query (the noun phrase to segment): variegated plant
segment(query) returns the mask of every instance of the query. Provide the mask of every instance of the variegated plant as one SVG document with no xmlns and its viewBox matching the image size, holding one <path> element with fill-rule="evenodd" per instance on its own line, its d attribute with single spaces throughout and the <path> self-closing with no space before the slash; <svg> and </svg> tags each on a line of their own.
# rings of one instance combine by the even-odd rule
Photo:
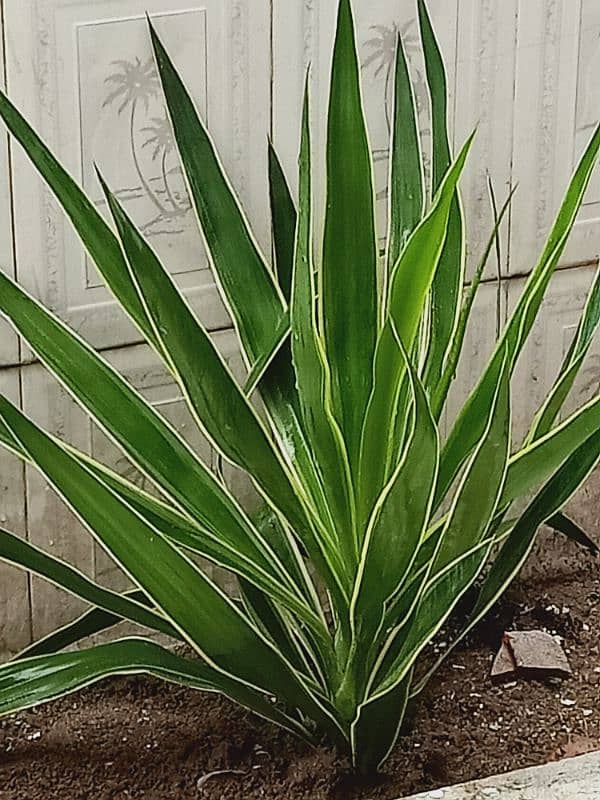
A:
<svg viewBox="0 0 600 800">
<path fill-rule="evenodd" d="M 7 713 L 46 701 L 109 675 L 142 672 L 207 691 L 220 692 L 313 743 L 324 736 L 350 755 L 356 768 L 370 771 L 385 759 L 398 735 L 408 699 L 417 695 L 436 666 L 422 654 L 468 590 L 476 588 L 468 616 L 460 620 L 462 636 L 486 613 L 521 567 L 543 521 L 592 546 L 561 510 L 600 456 L 600 397 L 558 423 L 557 418 L 590 344 L 600 313 L 598 282 L 594 284 L 574 342 L 521 450 L 511 451 L 510 383 L 514 368 L 574 222 L 598 154 L 600 131 L 596 130 L 576 170 L 545 247 L 481 377 L 444 441 L 439 425 L 454 376 L 473 299 L 503 214 L 499 215 L 470 288 L 463 300 L 465 233 L 457 185 L 473 139 L 469 138 L 453 161 L 449 151 L 445 71 L 424 1 L 417 3 L 430 97 L 433 152 L 431 197 L 424 184 L 422 151 L 406 57 L 398 41 L 390 165 L 388 234 L 384 258 L 379 260 L 374 213 L 372 165 L 361 100 L 359 69 L 349 0 L 341 0 L 332 66 L 326 152 L 326 203 L 322 247 L 314 242 L 308 92 L 303 107 L 297 212 L 274 151 L 269 149 L 275 271 L 258 248 L 197 111 L 153 29 L 150 34 L 176 142 L 218 287 L 231 313 L 248 370 L 247 384 L 240 387 L 165 269 L 104 183 L 116 235 L 5 96 L 0 99 L 0 115 L 57 197 L 109 288 L 176 380 L 197 423 L 224 458 L 248 474 L 264 500 L 262 510 L 251 515 L 157 412 L 94 350 L 4 274 L 0 277 L 0 309 L 42 362 L 159 492 L 150 494 L 40 428 L 4 398 L 0 402 L 0 436 L 5 446 L 36 466 L 138 588 L 125 594 L 112 592 L 6 530 L 0 533 L 0 557 L 41 576 L 92 605 L 79 620 L 38 642 L 0 670 L 0 713 Z M 185 657 L 150 638 L 128 638 L 75 650 L 66 647 L 126 619 L 192 647 L 196 657 Z M 198 554 L 236 575 L 240 593 L 227 597 L 189 556 Z"/>
</svg>

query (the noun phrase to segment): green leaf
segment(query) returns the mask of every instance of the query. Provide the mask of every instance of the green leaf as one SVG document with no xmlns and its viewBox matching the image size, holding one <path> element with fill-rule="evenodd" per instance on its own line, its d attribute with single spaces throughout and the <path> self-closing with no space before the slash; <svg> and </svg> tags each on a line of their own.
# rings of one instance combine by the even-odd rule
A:
<svg viewBox="0 0 600 800">
<path fill-rule="evenodd" d="M 531 274 L 508 324 L 481 379 L 468 398 L 452 429 L 443 451 L 436 505 L 442 500 L 464 461 L 480 436 L 490 391 L 490 382 L 507 345 L 513 367 L 532 327 L 549 281 L 561 257 L 594 168 L 600 147 L 600 128 L 599 124 L 578 165 L 541 257 Z"/>
<path fill-rule="evenodd" d="M 274 603 L 263 593 L 247 581 L 241 581 L 239 586 L 242 603 L 249 617 L 255 625 L 275 647 L 298 672 L 306 674 L 307 666 L 298 650 L 290 629 L 286 625 L 283 617 Z"/>
<path fill-rule="evenodd" d="M 417 607 L 410 625 L 406 628 L 407 634 L 393 664 L 386 672 L 383 680 L 370 697 L 366 705 L 381 700 L 394 690 L 408 673 L 418 655 L 440 629 L 464 593 L 475 581 L 486 561 L 495 538 L 490 536 L 462 555 L 434 577 L 425 589 Z"/>
<path fill-rule="evenodd" d="M 361 706 L 357 718 L 352 724 L 351 737 L 353 764 L 360 774 L 368 776 L 376 772 L 387 758 L 398 739 L 410 694 L 412 672 L 395 688 L 397 689 L 385 696 L 385 701 Z"/>
<path fill-rule="evenodd" d="M 268 151 L 269 183 L 275 262 L 279 286 L 286 300 L 290 302 L 294 257 L 294 249 L 297 214 L 288 184 L 279 159 L 271 140 L 269 140 Z"/>
<path fill-rule="evenodd" d="M 496 387 L 486 418 L 485 428 L 457 489 L 452 505 L 420 582 L 423 589 L 415 597 L 413 585 L 408 584 L 405 590 L 416 599 L 409 605 L 409 614 L 389 633 L 388 640 L 371 675 L 371 687 L 380 683 L 390 689 L 402 680 L 422 649 L 437 631 L 478 573 L 495 539 L 488 531 L 497 509 L 505 476 L 510 443 L 510 363 L 507 354 L 496 377 Z M 486 545 L 485 553 L 480 550 L 482 540 Z"/>
<path fill-rule="evenodd" d="M 275 338 L 272 349 L 267 351 L 260 357 L 254 363 L 249 371 L 243 387 L 244 395 L 250 397 L 264 377 L 266 372 L 277 363 L 278 357 L 284 349 L 284 346 L 290 334 L 289 318 L 286 316 Z"/>
<path fill-rule="evenodd" d="M 231 312 L 244 349 L 249 361 L 253 363 L 265 352 L 271 349 L 275 333 L 279 331 L 285 312 L 285 302 L 251 232 L 240 205 L 222 167 L 212 140 L 174 66 L 151 23 L 149 22 L 153 48 L 172 126 L 193 202 L 208 250 L 215 277 Z"/>
<path fill-rule="evenodd" d="M 292 353 L 304 425 L 314 449 L 314 455 L 332 518 L 332 529 L 337 539 L 330 541 L 326 556 L 339 580 L 353 575 L 357 560 L 352 488 L 348 457 L 340 429 L 333 415 L 331 393 L 331 380 L 327 357 L 317 331 L 316 306 L 312 252 L 311 176 L 308 85 L 307 77 L 304 105 L 299 170 L 299 209 L 295 250 L 291 312 L 292 336 Z M 336 560 L 338 554 L 343 560 L 340 565 Z M 342 592 L 349 586 L 342 584 Z"/>
<path fill-rule="evenodd" d="M 600 456 L 600 431 L 596 431 L 576 449 L 539 492 L 518 520 L 511 520 L 507 525 L 508 535 L 502 531 L 499 538 L 504 541 L 481 588 L 477 599 L 461 632 L 411 691 L 413 696 L 419 693 L 444 660 L 487 613 L 501 596 L 523 566 L 534 544 L 537 531 L 542 524 L 556 518 L 559 508 L 565 505 L 595 467 Z"/>
<path fill-rule="evenodd" d="M 178 435 L 141 396 L 130 387 L 105 360 L 5 275 L 0 272 L 0 308 L 46 366 L 58 377 L 79 403 L 84 406 L 105 431 L 111 435 L 139 468 L 159 485 L 161 489 L 212 532 L 274 576 L 272 559 L 268 558 L 264 544 L 245 515 L 227 491 L 198 459 Z"/>
<path fill-rule="evenodd" d="M 574 338 L 567 354 L 561 366 L 556 382 L 536 416 L 526 441 L 532 442 L 544 435 L 551 429 L 571 389 L 591 344 L 600 321 L 600 269 L 596 275 Z"/>
<path fill-rule="evenodd" d="M 389 306 L 385 323 L 378 337 L 373 369 L 374 378 L 373 389 L 365 415 L 362 440 L 359 482 L 360 521 L 366 520 L 376 498 L 393 470 L 400 445 L 394 425 L 390 425 L 390 420 L 403 417 L 398 405 L 404 372 L 404 364 L 392 330 L 393 322 L 406 352 L 411 352 L 433 276 L 438 265 L 445 234 L 453 192 L 462 170 L 472 141 L 473 134 L 464 145 L 459 156 L 447 174 L 430 211 L 412 234 L 403 251 L 393 273 L 389 296 Z"/>
<path fill-rule="evenodd" d="M 430 395 L 435 389 L 443 370 L 447 353 L 453 341 L 458 322 L 464 281 L 465 257 L 464 224 L 459 193 L 456 187 L 451 203 L 445 240 L 438 267 L 431 286 L 431 315 L 424 383 Z M 418 0 L 418 11 L 427 82 L 431 104 L 432 155 L 432 185 L 434 193 L 438 190 L 449 167 L 452 159 L 448 131 L 448 101 L 447 80 L 442 56 L 424 0 Z"/>
<path fill-rule="evenodd" d="M 296 530 L 303 531 L 307 526 L 307 516 L 302 501 L 302 488 L 285 467 L 256 412 L 244 395 L 206 331 L 200 324 L 152 249 L 141 236 L 112 193 L 100 178 L 112 214 L 116 224 L 130 270 L 167 361 L 171 365 L 192 414 L 215 448 L 231 462 L 247 472 L 270 502 L 274 504 Z"/>
<path fill-rule="evenodd" d="M 113 492 L 34 425 L 4 398 L 0 398 L 0 416 L 44 476 L 119 565 L 146 593 L 165 616 L 206 661 L 219 670 L 254 687 L 259 687 L 303 709 L 332 730 L 332 722 L 285 661 L 239 611 L 229 598 L 222 592 L 186 557 L 117 497 Z"/>
<path fill-rule="evenodd" d="M 6 96 L 0 92 L 0 116 L 12 134 L 21 145 L 39 173 L 55 195 L 110 289 L 119 297 L 123 307 L 135 322 L 149 342 L 157 346 L 152 330 L 128 273 L 118 241 L 93 204 L 59 163 L 39 137 Z"/>
<path fill-rule="evenodd" d="M 270 507 L 265 504 L 254 513 L 253 520 L 264 539 L 272 545 L 275 540 L 283 544 L 280 554 L 284 565 L 296 580 L 298 586 L 306 585 L 310 587 L 310 592 L 315 592 L 315 601 L 317 608 L 320 600 L 316 594 L 316 590 L 303 559 L 296 546 L 295 541 L 282 523 L 281 518 L 276 515 Z M 335 685 L 337 668 L 331 640 L 328 636 L 325 642 L 322 637 L 314 635 L 308 628 L 305 630 L 296 625 L 293 634 L 296 640 L 300 640 L 312 661 L 319 666 L 330 681 L 330 685 Z M 285 617 L 284 609 L 277 609 L 278 616 Z M 260 605 L 266 608 L 266 604 L 263 599 Z M 246 582 L 242 582 L 242 588 L 246 588 Z M 271 602 L 270 606 L 274 608 L 276 604 Z M 254 597 L 258 596 L 255 592 Z"/>
<path fill-rule="evenodd" d="M 411 626 L 395 664 L 387 673 L 387 677 L 383 684 L 374 691 L 359 708 L 351 729 L 351 738 L 355 762 L 359 764 L 363 772 L 370 772 L 378 768 L 387 757 L 398 737 L 410 691 L 412 666 L 417 655 L 440 628 L 458 599 L 477 577 L 494 541 L 485 541 L 463 556 L 435 578 L 425 592 L 420 607 L 420 612 Z M 440 610 L 449 609 L 440 621 Z M 372 743 L 366 749 L 364 743 L 368 740 Z"/>
<path fill-rule="evenodd" d="M 327 655 L 324 659 L 322 649 L 311 638 L 289 623 L 273 602 L 263 593 L 247 582 L 241 582 L 240 587 L 243 604 L 250 618 L 256 626 L 302 677 L 307 686 L 317 695 L 321 701 L 327 703 L 327 699 L 323 696 L 323 686 L 327 686 L 331 679 L 330 672 L 334 665 Z"/>
<path fill-rule="evenodd" d="M 451 150 L 448 133 L 448 93 L 446 72 L 440 47 L 438 43 L 425 0 L 418 0 L 417 5 L 421 38 L 424 54 L 426 76 L 431 104 L 432 134 L 432 142 L 433 152 L 432 165 L 433 193 L 437 191 L 452 161 Z"/>
<path fill-rule="evenodd" d="M 592 555 L 597 556 L 600 551 L 598 546 L 585 532 L 581 527 L 562 512 L 558 512 L 546 520 L 546 524 L 555 531 L 563 534 L 576 543 L 590 551 Z"/>
<path fill-rule="evenodd" d="M 587 438 L 600 429 L 600 397 L 596 397 L 574 413 L 547 434 L 513 455 L 510 460 L 506 483 L 501 503 L 502 507 L 540 485 L 571 456 L 574 450 L 583 444 Z"/>
<path fill-rule="evenodd" d="M 393 126 L 390 163 L 388 240 L 387 245 L 387 272 L 389 278 L 408 239 L 422 218 L 424 211 L 424 180 L 421 149 L 418 127 L 418 111 L 405 53 L 401 38 L 398 35 L 396 49 Z"/>
<path fill-rule="evenodd" d="M 534 543 L 536 533 L 540 525 L 554 516 L 569 500 L 596 465 L 600 456 L 600 431 L 596 431 L 577 448 L 538 493 L 515 524 L 499 553 L 496 557 L 483 585 L 469 622 L 469 628 L 486 613 L 516 575 L 524 563 Z"/>
<path fill-rule="evenodd" d="M 278 347 L 285 324 L 285 302 L 252 235 L 240 205 L 223 169 L 208 131 L 202 122 L 190 97 L 150 22 L 152 43 L 177 145 L 188 181 L 190 192 L 208 250 L 215 277 L 231 313 L 248 359 L 255 367 L 259 359 L 265 358 L 270 365 L 263 380 L 265 400 L 279 435 L 296 457 L 301 474 L 314 503 L 320 500 L 314 472 L 308 449 L 293 409 L 294 399 L 286 388 L 291 376 L 291 359 L 284 356 L 270 364 L 272 351 Z M 272 365 L 274 374 L 268 375 Z"/>
<path fill-rule="evenodd" d="M 302 597 L 301 593 L 305 579 L 304 571 L 298 575 L 294 558 L 287 550 L 285 530 L 280 525 L 272 536 L 265 535 L 262 527 L 256 526 L 260 535 L 258 539 L 265 554 L 276 551 L 283 571 L 289 576 L 285 581 L 271 575 L 261 564 L 254 561 L 245 554 L 244 550 L 176 511 L 86 456 L 68 448 L 69 452 L 109 487 L 149 523 L 175 544 L 204 557 L 246 580 L 291 611 L 310 626 L 322 627 L 321 619 Z"/>
<path fill-rule="evenodd" d="M 258 692 L 204 664 L 181 657 L 148 640 L 137 638 L 128 638 L 74 652 L 40 656 L 6 664 L 0 667 L 0 716 L 53 700 L 110 676 L 139 674 L 143 673 L 205 691 L 223 693 L 262 716 L 308 739 L 308 734 L 300 724 L 284 714 Z"/>
<path fill-rule="evenodd" d="M 199 117 L 191 99 L 151 24 L 150 25 L 153 46 L 177 144 L 188 181 L 192 198 L 208 248 L 215 275 L 230 309 L 248 359 L 253 365 L 253 381 L 263 373 L 261 392 L 278 434 L 291 453 L 313 505 L 322 509 L 324 505 L 310 451 L 297 417 L 289 350 L 280 346 L 286 325 L 285 302 L 253 238 L 239 204 L 224 172 L 209 134 Z"/>
<path fill-rule="evenodd" d="M 423 311 L 427 294 L 435 275 L 441 268 L 441 255 L 449 221 L 449 215 L 455 190 L 465 165 L 476 132 L 474 131 L 467 139 L 458 156 L 446 174 L 435 197 L 431 210 L 413 234 L 393 271 L 389 303 L 389 313 L 394 319 L 400 337 L 407 351 L 411 351 Z"/>
<path fill-rule="evenodd" d="M 123 617 L 111 613 L 101 608 L 92 608 L 81 615 L 73 621 L 39 639 L 20 652 L 14 659 L 20 661 L 27 658 L 55 653 L 81 641 L 102 632 L 123 622 Z M 143 591 L 137 590 L 132 590 L 121 595 L 130 600 L 146 604 L 150 602 Z"/>
<path fill-rule="evenodd" d="M 376 689 L 360 708 L 352 729 L 353 750 L 364 768 L 376 768 L 387 756 L 397 737 L 403 717 L 392 714 L 390 709 L 399 708 L 403 711 L 410 685 L 412 666 L 423 648 L 441 626 L 464 592 L 476 578 L 497 538 L 495 534 L 487 535 L 497 504 L 506 470 L 510 439 L 510 393 L 508 360 L 504 361 L 503 372 L 498 377 L 498 388 L 487 418 L 486 430 L 467 469 L 444 525 L 436 525 L 426 541 L 427 556 L 412 568 L 409 581 L 395 601 L 395 607 L 386 622 L 396 625 L 370 678 Z"/>
<path fill-rule="evenodd" d="M 33 546 L 22 538 L 0 527 L 0 559 L 29 571 L 51 582 L 66 591 L 117 616 L 180 639 L 180 634 L 165 618 L 137 602 L 102 587 L 71 566 Z"/>
<path fill-rule="evenodd" d="M 322 620 L 300 595 L 303 588 L 307 589 L 306 597 L 311 596 L 307 586 L 311 582 L 304 569 L 298 571 L 297 564 L 302 559 L 289 544 L 285 529 L 280 525 L 269 535 L 263 535 L 263 526 L 258 526 L 258 541 L 264 555 L 276 550 L 278 556 L 282 556 L 279 569 L 289 577 L 285 581 L 273 576 L 262 564 L 262 557 L 258 564 L 249 556 L 244 546 L 236 546 L 236 542 L 214 532 L 157 499 L 90 457 L 51 436 L 54 443 L 64 449 L 83 466 L 89 470 L 148 522 L 174 543 L 194 553 L 198 554 L 244 578 L 295 613 L 308 625 L 322 630 Z M 4 424 L 0 421 L 0 442 L 11 449 L 20 458 L 30 462 L 29 456 L 14 439 Z M 318 609 L 318 600 L 313 607 Z"/>
<path fill-rule="evenodd" d="M 199 524 L 197 520 L 187 517 L 145 492 L 94 460 L 70 447 L 66 447 L 70 452 L 149 522 L 174 543 L 202 556 L 244 578 L 305 620 L 320 625 L 320 608 L 316 592 L 293 537 L 273 509 L 265 504 L 259 514 L 252 514 L 253 527 L 259 532 L 259 540 L 264 553 L 275 552 L 286 573 L 291 577 L 294 590 L 290 590 L 288 583 L 273 577 L 265 569 L 248 558 L 244 551 L 222 535 L 216 534 Z M 312 604 L 312 609 L 307 607 L 303 596 Z M 0 442 L 2 442 L 2 427 L 0 423 Z M 22 451 L 16 455 L 25 457 Z M 313 613 L 318 610 L 318 619 Z"/>
<path fill-rule="evenodd" d="M 367 658 L 380 632 L 386 603 L 394 594 L 412 568 L 423 532 L 429 517 L 439 460 L 439 437 L 421 382 L 411 366 L 399 340 L 396 340 L 410 377 L 410 389 L 413 420 L 404 453 L 390 479 L 378 498 L 368 524 L 351 607 L 355 650 L 350 666 L 357 689 L 363 686 L 369 667 Z"/>
<path fill-rule="evenodd" d="M 507 353 L 502 368 L 496 378 L 497 389 L 488 414 L 485 432 L 475 452 L 461 487 L 457 492 L 457 501 L 450 514 L 448 523 L 442 533 L 439 548 L 432 567 L 434 575 L 472 548 L 486 535 L 499 503 L 506 477 L 511 441 L 510 378 L 510 361 Z"/>
<path fill-rule="evenodd" d="M 378 323 L 377 282 L 377 256 L 371 154 L 361 100 L 360 73 L 350 1 L 340 0 L 331 74 L 326 152 L 327 170 L 327 194 L 321 275 L 324 341 L 328 360 L 331 366 L 334 409 L 344 435 L 353 471 L 357 466 L 363 417 L 371 389 L 371 369 Z"/>
</svg>

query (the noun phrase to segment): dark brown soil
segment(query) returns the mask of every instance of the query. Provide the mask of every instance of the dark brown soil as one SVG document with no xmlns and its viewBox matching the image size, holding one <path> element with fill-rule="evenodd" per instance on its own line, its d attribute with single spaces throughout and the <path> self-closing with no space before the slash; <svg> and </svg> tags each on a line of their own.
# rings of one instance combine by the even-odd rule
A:
<svg viewBox="0 0 600 800">
<path fill-rule="evenodd" d="M 413 792 L 570 756 L 600 747 L 600 565 L 593 561 L 576 573 L 544 581 L 536 576 L 521 584 L 486 623 L 467 647 L 454 653 L 411 713 L 408 727 L 377 781 L 361 784 L 347 772 L 347 765 L 328 750 L 314 751 L 221 699 L 143 679 L 113 680 L 0 723 L 0 800 L 127 800 L 138 797 L 147 800 L 278 800 L 388 800 Z M 493 687 L 489 679 L 490 662 L 504 628 L 543 628 L 563 636 L 574 675 L 568 682 L 532 682 Z"/>
</svg>

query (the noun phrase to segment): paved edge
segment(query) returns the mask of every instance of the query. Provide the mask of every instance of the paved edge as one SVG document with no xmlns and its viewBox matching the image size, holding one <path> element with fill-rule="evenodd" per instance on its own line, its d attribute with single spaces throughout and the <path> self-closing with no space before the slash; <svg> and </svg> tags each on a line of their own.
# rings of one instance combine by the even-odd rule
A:
<svg viewBox="0 0 600 800">
<path fill-rule="evenodd" d="M 441 789 L 428 791 L 402 800 L 600 800 L 600 751 L 540 766 L 523 769 L 501 775 Z"/>
</svg>

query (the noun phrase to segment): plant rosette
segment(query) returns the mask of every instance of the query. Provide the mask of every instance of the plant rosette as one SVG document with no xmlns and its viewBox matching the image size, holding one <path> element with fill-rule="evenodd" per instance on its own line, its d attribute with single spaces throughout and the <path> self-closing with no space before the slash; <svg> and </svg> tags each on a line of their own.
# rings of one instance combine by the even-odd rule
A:
<svg viewBox="0 0 600 800">
<path fill-rule="evenodd" d="M 426 182 L 416 105 L 402 40 L 397 41 L 389 165 L 388 231 L 383 264 L 379 264 L 372 158 L 364 117 L 353 18 L 349 0 L 340 0 L 331 72 L 326 149 L 326 210 L 322 226 L 313 219 L 309 79 L 304 98 L 296 204 L 292 198 L 274 148 L 269 146 L 274 266 L 262 254 L 224 171 L 211 138 L 150 21 L 149 30 L 173 136 L 218 288 L 229 310 L 249 376 L 240 386 L 157 255 L 98 173 L 114 225 L 110 227 L 6 96 L 0 96 L 0 116 L 52 190 L 106 284 L 176 381 L 199 428 L 222 458 L 249 475 L 264 503 L 252 514 L 173 429 L 97 352 L 4 273 L 0 273 L 0 310 L 39 359 L 159 493 L 155 496 L 42 429 L 5 398 L 0 399 L 0 442 L 36 467 L 137 587 L 124 595 L 109 590 L 8 531 L 0 530 L 0 557 L 74 593 L 92 606 L 80 619 L 37 642 L 0 670 L 0 714 L 7 714 L 42 703 L 113 674 L 145 673 L 210 692 L 219 692 L 312 743 L 328 739 L 365 774 L 381 766 L 398 737 L 407 702 L 421 691 L 437 667 L 424 669 L 423 652 L 470 589 L 475 597 L 461 619 L 455 644 L 481 619 L 520 570 L 544 521 L 589 547 L 586 536 L 561 510 L 597 463 L 600 452 L 600 397 L 556 421 L 594 335 L 600 314 L 597 279 L 557 378 L 520 448 L 512 450 L 510 389 L 513 372 L 574 222 L 599 153 L 600 130 L 596 128 L 577 167 L 542 252 L 479 380 L 445 439 L 439 426 L 458 363 L 474 298 L 511 197 L 499 212 L 469 289 L 464 297 L 466 234 L 458 185 L 476 132 L 452 156 L 447 129 L 448 98 L 444 65 L 424 0 L 417 3 L 430 104 L 433 162 Z M 143 635 L 72 651 L 65 648 L 126 619 L 192 647 L 195 657 L 185 657 Z M 189 556 L 199 555 L 235 575 L 239 591 L 229 596 Z"/>
</svg>

